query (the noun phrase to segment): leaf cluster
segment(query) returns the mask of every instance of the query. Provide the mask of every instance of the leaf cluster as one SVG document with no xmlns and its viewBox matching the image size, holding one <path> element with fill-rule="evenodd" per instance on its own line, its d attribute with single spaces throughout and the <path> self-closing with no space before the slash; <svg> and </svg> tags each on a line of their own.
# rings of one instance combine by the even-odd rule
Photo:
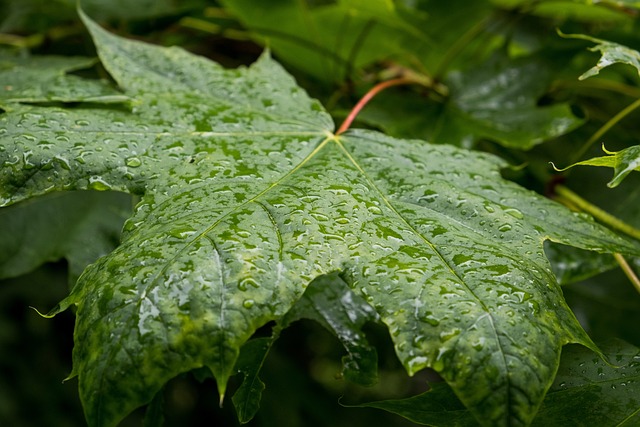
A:
<svg viewBox="0 0 640 427">
<path fill-rule="evenodd" d="M 295 395 L 296 380 L 273 378 L 290 333 L 297 330 L 299 342 L 316 337 L 332 351 L 320 364 L 299 369 L 322 387 L 345 394 L 344 405 L 377 408 L 425 425 L 634 425 L 638 420 L 638 359 L 640 298 L 621 270 L 639 287 L 640 228 L 635 170 L 639 170 L 638 127 L 628 118 L 640 107 L 638 2 L 467 1 L 312 0 L 151 2 L 85 1 L 77 12 L 72 2 L 60 1 L 46 14 L 39 1 L 3 1 L 0 41 L 0 274 L 4 285 L 43 290 L 47 279 L 31 284 L 24 274 L 47 274 L 49 263 L 66 259 L 70 291 L 46 317 L 73 310 L 75 314 L 72 378 L 76 377 L 86 420 L 91 426 L 113 426 L 145 406 L 147 425 L 161 425 L 173 391 L 189 375 L 218 390 L 220 403 L 232 403 L 239 423 L 261 422 L 260 412 L 279 417 L 267 407 L 270 386 Z M 370 100 L 347 131 L 335 129 L 370 88 L 391 78 L 402 82 Z M 608 189 L 604 175 L 581 166 L 604 166 L 615 170 Z M 559 176 L 549 163 L 577 166 Z M 597 157 L 597 143 L 605 141 L 607 157 Z M 318 411 L 323 405 L 305 403 L 304 411 Z M 8 409 L 0 418 L 20 419 Z M 280 410 L 294 420 L 292 408 Z"/>
</svg>

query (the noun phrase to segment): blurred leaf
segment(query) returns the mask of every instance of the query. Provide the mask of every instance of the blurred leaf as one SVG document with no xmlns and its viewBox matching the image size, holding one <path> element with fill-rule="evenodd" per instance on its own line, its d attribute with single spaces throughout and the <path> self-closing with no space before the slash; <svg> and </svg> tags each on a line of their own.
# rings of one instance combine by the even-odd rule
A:
<svg viewBox="0 0 640 427">
<path fill-rule="evenodd" d="M 38 56 L 26 57 L 0 50 L 0 80 L 2 84 L 0 88 L 0 105 L 6 106 L 8 102 L 43 102 L 47 101 L 74 102 L 82 101 L 91 102 L 123 102 L 129 99 L 120 93 L 105 81 L 85 79 L 68 73 L 74 71 L 88 68 L 96 64 L 96 59 L 80 57 Z"/>
<path fill-rule="evenodd" d="M 353 405 L 353 407 L 371 407 L 380 409 L 397 414 L 410 420 L 415 423 L 432 426 L 461 427 L 473 427 L 479 425 L 471 414 L 459 400 L 451 388 L 445 383 L 431 383 L 429 391 L 416 396 L 404 399 L 399 399 L 371 402 L 358 405 Z"/>
<path fill-rule="evenodd" d="M 631 426 L 640 424 L 640 351 L 637 347 L 619 340 L 613 340 L 600 346 L 603 352 L 614 366 L 608 364 L 590 350 L 580 346 L 569 346 L 564 349 L 558 374 L 532 426 L 573 425 L 576 419 L 574 414 L 579 414 L 585 426 Z"/>
<path fill-rule="evenodd" d="M 558 245 L 547 242 L 545 244 L 545 253 L 551 263 L 552 269 L 560 284 L 564 285 L 577 282 L 618 267 L 618 265 L 613 256 L 609 254 L 600 254 L 579 249 L 564 245 Z"/>
<path fill-rule="evenodd" d="M 532 424 L 537 426 L 576 425 L 576 413 L 580 418 L 580 425 L 589 426 L 609 426 L 636 425 L 640 420 L 640 352 L 638 348 L 622 341 L 612 341 L 600 347 L 615 367 L 608 364 L 587 348 L 575 345 L 566 347 L 563 352 L 557 376 Z M 434 383 L 428 392 L 406 399 L 390 400 L 366 403 L 354 406 L 363 407 L 374 407 L 400 415 L 416 423 L 438 427 L 458 427 L 478 425 L 469 412 L 457 399 L 450 387 L 443 383 Z"/>
<path fill-rule="evenodd" d="M 374 385 L 377 381 L 377 354 L 375 349 L 369 345 L 362 331 L 362 327 L 368 322 L 379 322 L 379 317 L 371 306 L 365 302 L 363 298 L 353 292 L 336 274 L 319 277 L 311 283 L 303 296 L 285 317 L 286 324 L 303 318 L 315 320 L 336 336 L 344 346 L 348 354 L 343 359 L 343 372 L 347 380 L 366 386 Z"/>
<path fill-rule="evenodd" d="M 54 194 L 28 201 L 0 210 L 0 278 L 15 277 L 26 273 L 47 262 L 54 261 L 64 258 L 69 262 L 69 283 L 73 284 L 85 268 L 100 257 L 109 253 L 117 246 L 123 223 L 131 213 L 131 196 L 121 193 L 72 192 Z"/>
<path fill-rule="evenodd" d="M 638 8 L 638 2 L 634 0 L 540 0 L 536 1 L 526 0 L 490 0 L 495 4 L 507 8 L 521 8 L 528 13 L 556 20 L 565 20 L 569 19 L 579 21 L 591 23 L 632 22 L 634 14 L 628 12 Z"/>
<path fill-rule="evenodd" d="M 203 8 L 208 4 L 206 0 L 85 0 L 79 1 L 75 0 L 1 0 L 0 9 L 4 11 L 0 19 L 0 32 L 40 32 L 45 31 L 54 26 L 78 20 L 76 9 L 78 3 L 96 19 L 100 21 L 117 19 L 122 20 L 138 20 L 156 18 L 164 16 L 182 13 L 187 10 L 198 8 Z"/>
<path fill-rule="evenodd" d="M 362 113 L 361 117 L 370 124 L 374 124 L 395 135 L 409 137 L 423 137 L 431 142 L 451 144 L 466 147 L 473 147 L 478 140 L 489 139 L 507 147 L 525 150 L 541 143 L 569 132 L 584 123 L 584 119 L 577 117 L 567 102 L 543 106 L 537 105 L 552 80 L 551 68 L 541 58 L 531 57 L 510 58 L 503 52 L 495 55 L 486 62 L 462 72 L 451 73 L 445 82 L 450 90 L 450 98 L 440 105 L 434 105 L 432 100 L 404 94 L 384 94 Z"/>
<path fill-rule="evenodd" d="M 222 2 L 243 24 L 253 31 L 284 61 L 321 81 L 338 82 L 354 77 L 352 73 L 377 61 L 418 56 L 428 41 L 421 31 L 402 19 L 394 3 L 389 0 L 340 0 L 327 4 L 313 5 L 306 1 L 284 0 L 269 2 L 250 0 L 233 0 Z"/>
</svg>

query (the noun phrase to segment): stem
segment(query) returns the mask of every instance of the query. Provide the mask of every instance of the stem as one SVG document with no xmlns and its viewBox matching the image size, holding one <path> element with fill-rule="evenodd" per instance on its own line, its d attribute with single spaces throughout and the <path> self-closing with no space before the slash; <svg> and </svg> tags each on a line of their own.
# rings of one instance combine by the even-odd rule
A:
<svg viewBox="0 0 640 427">
<path fill-rule="evenodd" d="M 413 79 L 403 77 L 385 81 L 377 84 L 366 93 L 358 102 L 351 111 L 339 128 L 336 134 L 340 134 L 349 129 L 352 123 L 358 114 L 371 99 L 380 92 L 385 89 L 394 86 L 420 83 Z"/>
<path fill-rule="evenodd" d="M 638 99 L 632 103 L 622 110 L 608 121 L 596 132 L 592 136 L 584 145 L 579 151 L 576 155 L 573 163 L 583 157 L 586 152 L 591 146 L 595 142 L 599 139 L 614 126 L 621 120 L 635 110 L 640 107 L 640 99 Z"/>
<path fill-rule="evenodd" d="M 614 257 L 627 277 L 634 286 L 640 294 L 640 280 L 626 260 L 621 254 L 615 252 Z"/>
<path fill-rule="evenodd" d="M 587 201 L 563 185 L 558 185 L 555 189 L 560 201 L 564 203 L 563 200 L 568 202 L 580 210 L 588 213 L 602 223 L 633 238 L 640 240 L 640 230 L 628 224 Z"/>
</svg>

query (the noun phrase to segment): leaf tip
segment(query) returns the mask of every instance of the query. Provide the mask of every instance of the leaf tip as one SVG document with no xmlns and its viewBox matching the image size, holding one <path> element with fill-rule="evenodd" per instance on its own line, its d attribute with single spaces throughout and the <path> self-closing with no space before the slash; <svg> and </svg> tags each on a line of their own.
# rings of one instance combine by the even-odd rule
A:
<svg viewBox="0 0 640 427">
<path fill-rule="evenodd" d="M 38 309 L 32 306 L 28 307 L 33 310 L 40 316 L 47 319 L 52 318 L 57 314 L 63 310 L 60 310 L 60 304 L 57 304 L 54 308 L 49 311 L 50 312 L 44 313 L 40 312 Z"/>
</svg>

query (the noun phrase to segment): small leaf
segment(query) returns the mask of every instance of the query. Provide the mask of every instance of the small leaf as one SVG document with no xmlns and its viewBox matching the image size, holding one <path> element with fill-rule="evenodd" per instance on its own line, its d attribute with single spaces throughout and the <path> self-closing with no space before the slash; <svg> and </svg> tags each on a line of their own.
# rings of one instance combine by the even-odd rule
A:
<svg viewBox="0 0 640 427">
<path fill-rule="evenodd" d="M 611 188 L 617 187 L 625 177 L 635 170 L 640 170 L 640 146 L 637 145 L 629 147 L 617 152 L 609 151 L 603 146 L 603 150 L 608 156 L 597 157 L 579 162 L 562 169 L 556 169 L 559 171 L 563 171 L 575 166 L 581 165 L 588 166 L 610 167 L 614 169 L 614 176 L 607 186 Z"/>
<path fill-rule="evenodd" d="M 262 392 L 265 386 L 258 375 L 273 344 L 278 338 L 281 331 L 300 319 L 308 319 L 315 320 L 333 333 L 341 341 L 348 353 L 343 359 L 343 371 L 346 379 L 369 387 L 377 382 L 377 354 L 375 349 L 368 344 L 361 329 L 367 321 L 378 321 L 378 317 L 373 309 L 351 290 L 347 286 L 336 274 L 319 277 L 310 284 L 303 295 L 275 328 L 271 337 L 252 339 L 243 345 L 236 367 L 244 376 L 242 384 L 234 395 L 233 400 L 240 422 L 245 423 L 251 420 L 258 411 Z"/>
<path fill-rule="evenodd" d="M 243 381 L 232 398 L 240 424 L 248 423 L 255 415 L 259 409 L 262 393 L 265 389 L 265 385 L 259 377 L 259 373 L 263 365 L 268 353 L 277 337 L 277 335 L 269 338 L 258 338 L 249 340 L 242 346 L 239 357 L 236 363 L 236 368 L 243 376 Z"/>
<path fill-rule="evenodd" d="M 635 67 L 640 76 L 640 52 L 620 44 L 581 34 L 567 34 L 559 33 L 562 37 L 586 40 L 597 44 L 588 50 L 601 52 L 601 57 L 596 65 L 581 75 L 578 80 L 583 80 L 598 74 L 602 69 L 617 63 L 627 64 Z"/>
<path fill-rule="evenodd" d="M 429 391 L 410 398 L 379 401 L 366 403 L 358 405 L 345 405 L 349 407 L 369 407 L 381 409 L 401 416 L 415 423 L 437 427 L 477 427 L 478 423 L 471 414 L 459 400 L 451 388 L 445 383 L 431 383 Z"/>
</svg>

